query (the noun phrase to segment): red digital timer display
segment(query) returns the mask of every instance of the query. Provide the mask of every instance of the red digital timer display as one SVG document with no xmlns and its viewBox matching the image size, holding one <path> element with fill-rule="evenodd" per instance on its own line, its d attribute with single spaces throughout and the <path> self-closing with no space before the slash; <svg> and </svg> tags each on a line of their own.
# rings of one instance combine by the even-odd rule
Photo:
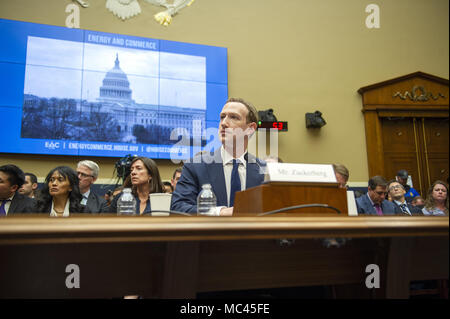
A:
<svg viewBox="0 0 450 319">
<path fill-rule="evenodd" d="M 276 129 L 279 131 L 287 131 L 288 129 L 288 124 L 287 122 L 283 122 L 277 121 L 279 122 L 275 122 L 269 121 L 271 122 L 264 121 L 266 122 L 260 121 L 258 123 L 258 128 L 272 129 Z"/>
</svg>

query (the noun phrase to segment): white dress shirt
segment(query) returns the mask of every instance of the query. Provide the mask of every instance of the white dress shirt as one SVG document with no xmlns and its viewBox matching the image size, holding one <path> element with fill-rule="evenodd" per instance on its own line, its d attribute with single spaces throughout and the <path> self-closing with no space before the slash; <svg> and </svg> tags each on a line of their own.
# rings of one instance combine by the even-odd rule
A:
<svg viewBox="0 0 450 319">
<path fill-rule="evenodd" d="M 228 205 L 229 207 L 230 201 L 231 177 L 233 166 L 233 156 L 226 151 L 222 145 L 221 148 L 221 155 L 224 173 L 227 196 Z M 245 159 L 246 152 L 238 158 L 239 162 L 238 172 L 241 183 L 241 190 L 246 190 L 246 167 L 247 163 Z M 216 217 L 220 215 L 220 210 L 226 206 L 218 206 L 215 213 Z"/>
<path fill-rule="evenodd" d="M 6 199 L 6 202 L 4 208 L 7 216 L 8 214 L 9 208 L 11 204 L 15 194 L 12 195 L 12 196 Z M 3 201 L 1 201 L 1 204 L 3 204 Z"/>
<path fill-rule="evenodd" d="M 82 194 L 82 196 L 81 205 L 87 205 L 87 201 L 90 194 L 90 188 L 87 192 Z"/>
<path fill-rule="evenodd" d="M 228 207 L 230 203 L 231 178 L 232 171 L 233 167 L 233 156 L 226 151 L 222 145 L 221 151 L 225 180 L 227 195 L 228 203 Z M 245 158 L 245 153 L 238 158 L 239 162 L 238 172 L 241 184 L 241 190 L 246 190 L 246 166 L 247 164 Z"/>
</svg>

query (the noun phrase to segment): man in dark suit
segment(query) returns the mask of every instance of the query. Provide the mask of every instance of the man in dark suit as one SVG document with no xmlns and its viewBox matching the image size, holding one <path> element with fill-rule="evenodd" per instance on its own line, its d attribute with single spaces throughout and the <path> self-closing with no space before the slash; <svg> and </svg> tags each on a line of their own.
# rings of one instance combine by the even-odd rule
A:
<svg viewBox="0 0 450 319">
<path fill-rule="evenodd" d="M 24 173 L 25 179 L 25 181 L 23 185 L 19 188 L 18 192 L 23 195 L 31 198 L 35 198 L 38 196 L 36 196 L 38 192 L 38 181 L 36 176 L 32 173 Z"/>
<path fill-rule="evenodd" d="M 79 181 L 79 185 L 80 191 L 83 197 L 81 203 L 85 208 L 84 212 L 93 213 L 103 213 L 108 212 L 108 206 L 106 200 L 93 192 L 91 189 L 91 185 L 97 180 L 99 171 L 99 167 L 94 161 L 85 160 L 81 161 L 77 164 L 77 170 Z"/>
<path fill-rule="evenodd" d="M 0 217 L 3 217 L 15 214 L 24 213 L 34 213 L 36 208 L 35 204 L 35 200 L 21 194 L 18 191 L 25 181 L 25 177 L 23 171 L 18 167 L 11 164 L 0 166 Z"/>
<path fill-rule="evenodd" d="M 225 104 L 220 115 L 219 136 L 222 146 L 212 154 L 204 152 L 195 156 L 189 163 L 185 163 L 182 172 L 180 179 L 172 196 L 171 210 L 185 212 L 193 214 L 197 213 L 197 197 L 204 184 L 210 184 L 217 199 L 217 207 L 214 215 L 229 216 L 233 214 L 234 196 L 235 192 L 259 185 L 264 181 L 263 162 L 247 152 L 248 140 L 257 129 L 257 112 L 251 104 L 241 99 L 230 98 Z"/>
<path fill-rule="evenodd" d="M 406 192 L 402 184 L 394 180 L 388 183 L 388 191 L 394 205 L 395 205 L 397 214 L 400 215 L 412 216 L 415 215 L 423 215 L 422 210 L 418 207 L 414 206 L 406 201 L 405 196 Z"/>
<path fill-rule="evenodd" d="M 379 176 L 373 176 L 369 181 L 368 191 L 366 195 L 360 196 L 356 201 L 358 212 L 359 215 L 395 215 L 397 211 L 394 204 L 385 199 L 387 190 L 387 182 L 383 177 Z"/>
</svg>

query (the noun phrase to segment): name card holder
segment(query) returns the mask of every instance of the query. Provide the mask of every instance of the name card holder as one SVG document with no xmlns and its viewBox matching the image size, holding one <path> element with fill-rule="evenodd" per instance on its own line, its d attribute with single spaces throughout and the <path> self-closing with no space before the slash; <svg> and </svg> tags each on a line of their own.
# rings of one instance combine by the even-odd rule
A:
<svg viewBox="0 0 450 319">
<path fill-rule="evenodd" d="M 332 165 L 324 164 L 304 164 L 282 163 L 267 163 L 265 182 L 301 183 L 304 185 L 315 185 L 318 183 L 322 185 L 338 185 Z"/>
<path fill-rule="evenodd" d="M 291 209 L 268 216 L 348 216 L 347 193 L 346 189 L 340 188 L 337 182 L 332 165 L 309 164 L 267 163 L 265 182 L 261 185 L 236 193 L 233 216 L 260 215 L 274 211 L 301 205 L 312 205 L 317 204 L 330 207 L 311 207 Z"/>
</svg>

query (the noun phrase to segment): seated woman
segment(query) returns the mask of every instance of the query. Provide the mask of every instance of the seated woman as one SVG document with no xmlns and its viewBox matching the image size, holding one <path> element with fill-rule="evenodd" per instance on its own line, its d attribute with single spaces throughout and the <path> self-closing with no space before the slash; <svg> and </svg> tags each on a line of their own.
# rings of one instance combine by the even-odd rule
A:
<svg viewBox="0 0 450 319">
<path fill-rule="evenodd" d="M 80 213 L 84 212 L 80 203 L 82 198 L 79 188 L 79 182 L 77 174 L 72 168 L 65 166 L 60 166 L 51 170 L 48 174 L 46 178 L 37 203 L 37 210 L 41 213 L 47 213 L 54 217 L 67 217 L 72 213 Z"/>
<path fill-rule="evenodd" d="M 448 187 L 445 182 L 437 180 L 432 185 L 429 189 L 427 195 L 425 202 L 425 206 L 422 210 L 423 214 L 429 216 L 444 216 L 448 215 L 449 202 L 448 191 Z"/>
<path fill-rule="evenodd" d="M 124 183 L 123 188 L 132 188 L 132 193 L 136 200 L 136 210 L 137 214 L 151 213 L 150 200 L 150 193 L 164 193 L 164 187 L 160 177 L 160 174 L 156 164 L 152 159 L 144 157 L 137 157 L 131 162 L 130 173 L 130 178 L 127 178 Z M 110 213 L 117 213 L 117 203 L 122 194 L 121 193 L 115 196 L 110 206 Z"/>
</svg>

